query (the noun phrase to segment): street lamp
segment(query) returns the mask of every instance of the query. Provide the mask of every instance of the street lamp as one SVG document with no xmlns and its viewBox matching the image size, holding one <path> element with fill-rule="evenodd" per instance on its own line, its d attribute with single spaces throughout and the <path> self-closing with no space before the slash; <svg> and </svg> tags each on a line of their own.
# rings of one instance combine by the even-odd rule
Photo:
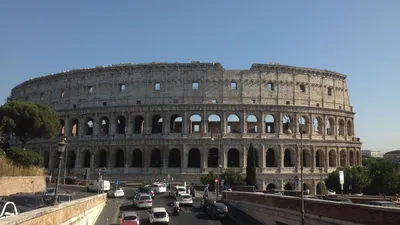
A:
<svg viewBox="0 0 400 225">
<path fill-rule="evenodd" d="M 216 196 L 218 202 L 219 196 L 219 186 L 221 181 L 220 180 L 220 175 L 222 172 L 222 166 L 220 163 L 220 155 L 218 151 L 217 162 L 218 160 L 218 169 L 220 169 L 221 171 L 217 171 L 217 184 L 216 182 L 217 190 L 217 194 Z M 220 141 L 219 139 L 218 141 L 218 145 L 219 151 L 221 150 Z M 211 134 L 211 141 L 214 141 L 215 140 L 212 132 Z M 217 131 L 219 132 L 218 128 Z"/>
<path fill-rule="evenodd" d="M 55 199 L 54 203 L 57 204 L 58 202 L 58 192 L 60 180 L 60 175 L 62 163 L 62 154 L 64 153 L 67 143 L 66 143 L 64 138 L 59 142 L 58 143 L 58 156 L 59 154 L 58 161 L 59 159 L 58 171 L 56 187 L 55 194 Z"/>
<path fill-rule="evenodd" d="M 303 163 L 303 135 L 304 131 L 303 128 L 303 124 L 300 124 L 300 128 L 299 126 L 300 132 L 300 176 L 301 194 L 301 224 L 304 225 L 305 223 L 305 212 L 304 195 L 304 189 L 303 172 L 303 168 L 304 170 Z"/>
<path fill-rule="evenodd" d="M 65 184 L 66 176 L 67 165 L 68 157 L 68 149 L 66 144 L 65 149 L 66 149 L 65 154 L 64 170 L 63 171 L 63 184 Z M 65 138 L 62 139 L 66 142 L 68 140 Z"/>
</svg>

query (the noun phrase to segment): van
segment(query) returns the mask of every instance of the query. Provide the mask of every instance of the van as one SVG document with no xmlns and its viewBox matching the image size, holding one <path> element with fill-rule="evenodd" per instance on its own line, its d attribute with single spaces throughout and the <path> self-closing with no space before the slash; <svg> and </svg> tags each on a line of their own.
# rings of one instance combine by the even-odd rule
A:
<svg viewBox="0 0 400 225">
<path fill-rule="evenodd" d="M 87 191 L 103 191 L 107 192 L 111 189 L 110 188 L 111 185 L 109 180 L 93 180 L 92 182 L 91 180 L 87 186 Z"/>
<path fill-rule="evenodd" d="M 151 189 L 155 191 L 155 193 L 159 194 L 163 194 L 166 193 L 166 184 L 164 183 L 154 183 L 151 185 Z"/>
</svg>

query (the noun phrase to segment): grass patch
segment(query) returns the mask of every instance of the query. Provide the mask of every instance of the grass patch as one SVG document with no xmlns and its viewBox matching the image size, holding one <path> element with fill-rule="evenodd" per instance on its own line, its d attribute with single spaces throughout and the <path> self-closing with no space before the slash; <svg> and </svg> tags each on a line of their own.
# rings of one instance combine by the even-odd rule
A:
<svg viewBox="0 0 400 225">
<path fill-rule="evenodd" d="M 2 156 L 0 156 L 0 177 L 7 176 L 44 176 L 45 172 L 43 168 L 35 166 L 25 167 L 12 164 L 9 160 Z"/>
</svg>

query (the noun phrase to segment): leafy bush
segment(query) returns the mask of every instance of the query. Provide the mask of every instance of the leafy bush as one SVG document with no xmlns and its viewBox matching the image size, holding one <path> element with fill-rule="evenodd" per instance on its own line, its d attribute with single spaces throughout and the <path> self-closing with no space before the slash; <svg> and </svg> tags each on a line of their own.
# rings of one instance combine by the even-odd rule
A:
<svg viewBox="0 0 400 225">
<path fill-rule="evenodd" d="M 241 172 L 236 172 L 236 171 L 230 168 L 229 168 L 225 170 L 221 176 L 222 177 L 220 178 L 225 180 L 225 184 L 232 185 L 240 185 L 245 184 L 245 178 L 239 173 Z"/>
<path fill-rule="evenodd" d="M 21 148 L 11 148 L 6 151 L 6 157 L 11 160 L 12 163 L 19 166 L 23 166 L 27 167 L 32 166 L 41 166 L 43 163 L 43 158 L 39 153 L 28 150 L 25 150 Z"/>
<path fill-rule="evenodd" d="M 212 171 L 207 174 L 201 177 L 200 180 L 202 184 L 214 184 L 215 182 L 215 178 L 217 178 L 217 175 Z"/>
</svg>

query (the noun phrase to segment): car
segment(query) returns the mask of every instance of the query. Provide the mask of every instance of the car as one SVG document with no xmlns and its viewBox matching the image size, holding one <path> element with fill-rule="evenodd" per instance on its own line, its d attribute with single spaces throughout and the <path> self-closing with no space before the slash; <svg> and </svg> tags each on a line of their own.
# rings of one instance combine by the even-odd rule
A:
<svg viewBox="0 0 400 225">
<path fill-rule="evenodd" d="M 168 225 L 169 223 L 169 216 L 165 208 L 161 207 L 156 207 L 149 210 L 148 211 L 148 216 L 149 224 L 153 224 L 155 223 L 160 224 L 164 224 Z"/>
<path fill-rule="evenodd" d="M 185 187 L 181 186 L 175 186 L 173 190 L 174 190 L 173 195 L 173 197 L 177 198 L 175 197 L 179 196 L 179 194 L 186 194 L 187 192 Z"/>
<path fill-rule="evenodd" d="M 152 202 L 152 198 L 151 196 L 147 194 L 142 193 L 137 195 L 136 195 L 134 199 L 133 200 L 133 206 L 137 208 L 151 208 L 153 204 Z"/>
<path fill-rule="evenodd" d="M 202 199 L 200 205 L 200 207 L 204 212 L 207 211 L 208 208 L 211 207 L 212 204 L 216 202 L 214 199 L 206 198 L 207 199 Z"/>
<path fill-rule="evenodd" d="M 121 218 L 121 225 L 139 225 L 140 223 L 139 218 L 137 212 L 129 211 L 123 213 L 120 218 Z"/>
<path fill-rule="evenodd" d="M 58 197 L 59 202 L 61 203 L 66 202 L 73 201 L 74 199 L 73 195 L 69 194 L 59 194 Z"/>
<path fill-rule="evenodd" d="M 111 197 L 117 198 L 118 197 L 124 197 L 124 192 L 122 188 L 120 187 L 115 187 L 115 186 L 111 188 L 107 193 L 108 196 Z"/>
<path fill-rule="evenodd" d="M 211 206 L 207 208 L 206 213 L 209 216 L 213 219 L 220 218 L 226 218 L 229 216 L 228 213 L 228 208 L 225 204 L 216 202 L 214 202 Z"/>
<path fill-rule="evenodd" d="M 16 206 L 13 202 L 2 200 L 0 200 L 0 219 L 12 216 L 18 215 L 18 211 Z"/>
<path fill-rule="evenodd" d="M 135 195 L 137 193 L 144 193 L 150 195 L 153 199 L 155 196 L 155 192 L 149 187 L 142 187 L 138 189 L 135 191 Z"/>
<path fill-rule="evenodd" d="M 44 191 L 44 195 L 49 196 L 55 196 L 55 189 L 57 188 L 47 188 L 45 192 Z"/>
<path fill-rule="evenodd" d="M 161 194 L 166 193 L 166 184 L 164 183 L 153 183 L 151 187 L 153 191 L 157 194 Z"/>
<path fill-rule="evenodd" d="M 14 203 L 19 211 L 21 213 L 45 207 L 45 203 L 43 197 L 45 196 L 41 195 L 34 194 L 28 193 L 18 193 L 16 194 L 11 195 L 8 197 L 8 201 L 14 202 Z"/>
<path fill-rule="evenodd" d="M 193 204 L 193 200 L 191 196 L 192 195 L 186 194 L 180 194 L 178 199 L 176 200 L 178 200 L 180 205 L 191 205 Z"/>
<path fill-rule="evenodd" d="M 399 207 L 396 203 L 389 201 L 370 201 L 365 204 L 370 205 L 379 206 L 386 207 L 395 208 L 399 208 Z"/>
<path fill-rule="evenodd" d="M 339 197 L 335 198 L 330 198 L 327 200 L 332 201 L 347 203 L 353 203 L 351 199 L 347 198 L 344 198 Z"/>
<path fill-rule="evenodd" d="M 110 188 L 111 184 L 109 180 L 92 180 L 94 181 L 90 181 L 86 188 L 88 192 L 93 191 L 104 191 L 106 192 L 110 190 Z"/>
</svg>

